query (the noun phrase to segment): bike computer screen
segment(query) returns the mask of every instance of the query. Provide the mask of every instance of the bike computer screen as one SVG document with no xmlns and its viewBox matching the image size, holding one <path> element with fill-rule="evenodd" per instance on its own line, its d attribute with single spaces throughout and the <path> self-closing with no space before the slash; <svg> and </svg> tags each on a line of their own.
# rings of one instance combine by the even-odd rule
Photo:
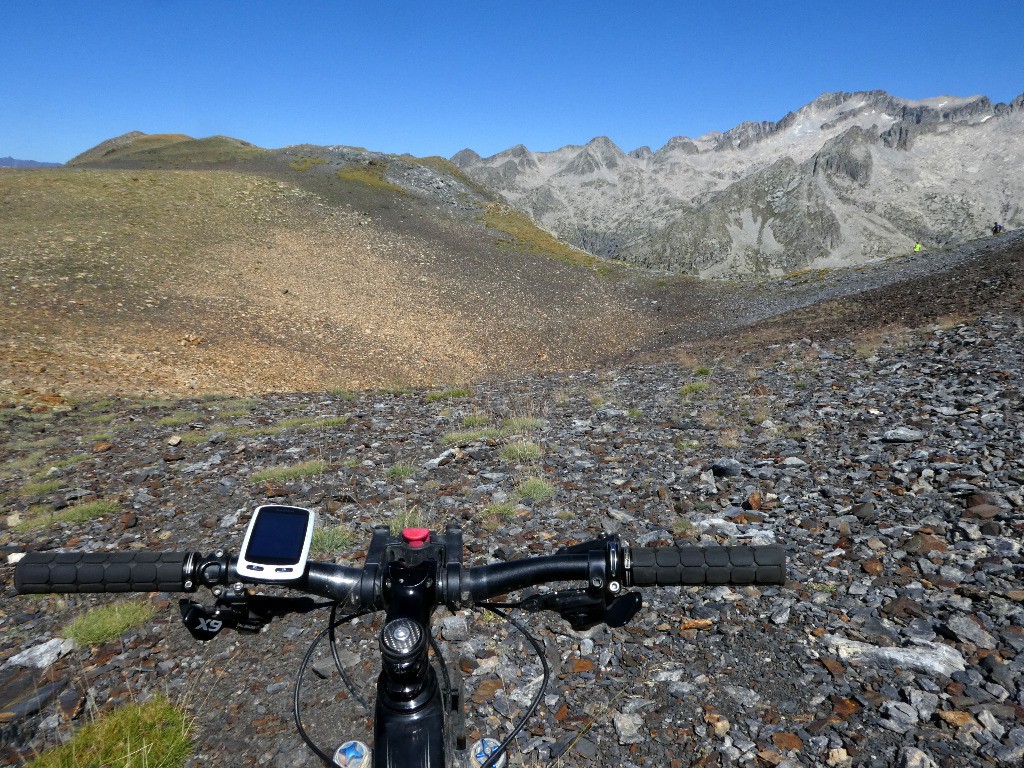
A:
<svg viewBox="0 0 1024 768">
<path fill-rule="evenodd" d="M 263 505 L 256 509 L 244 538 L 237 564 L 238 575 L 256 580 L 281 581 L 298 579 L 304 575 L 315 519 L 314 513 L 309 509 L 282 505 Z"/>
</svg>

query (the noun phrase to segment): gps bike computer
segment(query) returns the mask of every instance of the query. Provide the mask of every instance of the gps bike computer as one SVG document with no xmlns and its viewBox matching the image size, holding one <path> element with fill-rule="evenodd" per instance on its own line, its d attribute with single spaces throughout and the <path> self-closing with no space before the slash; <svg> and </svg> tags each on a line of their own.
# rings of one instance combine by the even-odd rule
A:
<svg viewBox="0 0 1024 768">
<path fill-rule="evenodd" d="M 240 575 L 256 580 L 275 581 L 287 581 L 299 579 L 304 576 L 315 520 L 314 512 L 304 508 L 281 505 L 262 505 L 256 509 L 248 527 L 237 562 L 237 570 Z"/>
</svg>

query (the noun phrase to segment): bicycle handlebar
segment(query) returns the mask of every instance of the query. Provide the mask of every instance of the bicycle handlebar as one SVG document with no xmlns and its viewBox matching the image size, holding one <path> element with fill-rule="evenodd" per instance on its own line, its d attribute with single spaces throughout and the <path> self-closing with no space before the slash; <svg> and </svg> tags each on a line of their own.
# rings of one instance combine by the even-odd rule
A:
<svg viewBox="0 0 1024 768">
<path fill-rule="evenodd" d="M 66 593 L 180 592 L 185 590 L 183 576 L 190 558 L 197 553 L 175 552 L 132 551 L 97 553 L 67 552 L 29 552 L 16 564 L 14 582 L 19 594 Z"/>
<path fill-rule="evenodd" d="M 563 553 L 472 567 L 461 571 L 452 586 L 447 579 L 438 579 L 438 602 L 455 603 L 486 600 L 500 594 L 552 582 L 581 581 L 599 590 L 607 585 L 593 580 L 621 578 L 627 586 L 782 584 L 785 580 L 785 554 L 781 546 L 684 546 L 652 548 L 622 548 L 622 562 L 616 565 L 605 563 L 603 550 Z M 238 574 L 234 559 L 221 552 L 205 558 L 195 552 L 135 552 L 82 553 L 30 552 L 16 565 L 14 585 L 19 593 L 61 593 L 194 592 L 199 585 L 211 587 L 253 581 Z M 309 562 L 304 579 L 281 585 L 324 597 L 352 602 L 363 608 L 378 608 L 379 583 L 374 586 L 371 604 L 357 590 L 365 570 L 325 562 Z"/>
</svg>

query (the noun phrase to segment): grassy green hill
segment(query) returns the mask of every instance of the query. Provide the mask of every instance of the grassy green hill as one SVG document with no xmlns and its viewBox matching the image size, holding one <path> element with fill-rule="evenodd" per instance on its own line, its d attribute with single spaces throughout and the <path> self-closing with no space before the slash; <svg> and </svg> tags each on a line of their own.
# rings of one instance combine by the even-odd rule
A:
<svg viewBox="0 0 1024 768">
<path fill-rule="evenodd" d="M 654 316 L 636 302 L 629 279 L 567 246 L 500 204 L 441 159 L 400 158 L 353 148 L 295 147 L 268 151 L 234 139 L 132 133 L 107 141 L 56 170 L 0 172 L 0 278 L 9 286 L 0 327 L 4 350 L 0 373 L 6 391 L 53 389 L 63 392 L 241 392 L 455 382 L 528 370 L 584 365 L 626 350 L 654 336 Z"/>
</svg>

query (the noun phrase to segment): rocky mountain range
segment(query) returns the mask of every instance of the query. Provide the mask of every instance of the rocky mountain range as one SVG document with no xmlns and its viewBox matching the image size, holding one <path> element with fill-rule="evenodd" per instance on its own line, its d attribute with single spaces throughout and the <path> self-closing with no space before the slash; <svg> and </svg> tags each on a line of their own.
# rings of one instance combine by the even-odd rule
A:
<svg viewBox="0 0 1024 768">
<path fill-rule="evenodd" d="M 561 238 L 594 254 L 647 266 L 708 277 L 782 274 L 803 268 L 848 265 L 909 251 L 918 240 L 931 251 L 979 237 L 997 220 L 1010 229 L 1024 224 L 1024 177 L 1018 172 L 1024 161 L 1024 93 L 1009 104 L 994 104 L 984 96 L 961 98 L 946 96 L 908 102 L 882 91 L 828 93 L 775 122 L 746 122 L 724 133 L 713 132 L 695 139 L 676 136 L 655 152 L 646 146 L 626 153 L 606 137 L 548 152 L 533 152 L 520 145 L 484 159 L 468 148 L 451 160 L 476 182 L 495 190 Z"/>
</svg>

